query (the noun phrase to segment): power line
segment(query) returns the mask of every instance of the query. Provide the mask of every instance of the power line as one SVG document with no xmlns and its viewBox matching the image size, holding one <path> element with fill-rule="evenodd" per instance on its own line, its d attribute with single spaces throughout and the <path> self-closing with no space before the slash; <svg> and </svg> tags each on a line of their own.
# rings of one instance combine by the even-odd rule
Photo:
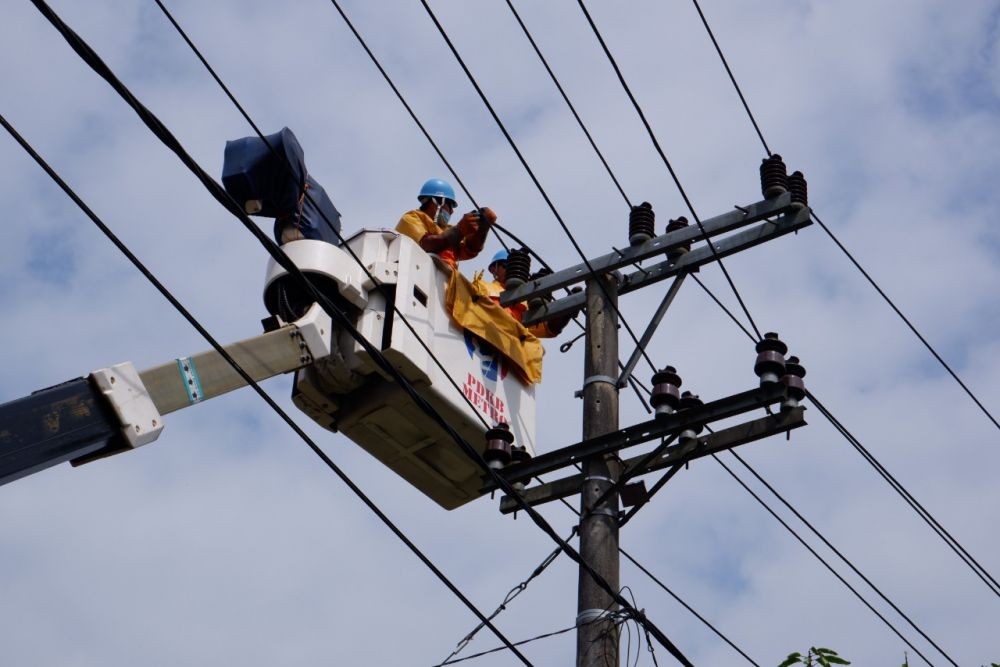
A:
<svg viewBox="0 0 1000 667">
<path fill-rule="evenodd" d="M 618 182 L 614 176 L 596 145 L 591 138 L 590 134 L 583 125 L 578 114 L 576 114 L 575 110 L 572 105 L 572 104 L 566 95 L 551 69 L 535 43 L 527 29 L 514 8 L 511 4 L 509 0 L 507 0 L 507 3 L 514 15 L 522 29 L 525 33 L 530 42 L 535 50 L 536 54 L 538 55 L 549 74 L 552 78 L 555 84 L 572 111 L 574 116 L 580 124 L 585 133 L 587 137 L 591 142 L 592 147 L 596 150 L 599 157 L 600 157 L 602 162 L 605 166 L 617 186 Z M 602 38 L 597 30 L 596 26 L 593 22 L 590 16 L 582 2 L 580 2 L 581 7 L 588 19 L 588 21 L 591 25 L 601 44 L 604 49 L 606 54 L 610 59 L 621 82 L 640 115 L 641 120 L 642 119 L 647 130 L 650 134 L 658 151 L 661 155 L 675 180 L 675 181 L 680 189 L 680 183 L 677 181 L 676 176 L 669 164 L 669 162 L 666 158 L 665 154 L 660 150 L 655 138 L 652 134 L 651 128 L 645 118 L 636 100 L 629 89 L 621 73 Z M 879 589 L 872 584 L 869 580 L 865 579 L 865 581 L 871 585 L 873 589 L 887 601 L 895 609 L 912 625 L 926 639 L 936 648 L 940 651 L 942 650 L 928 637 L 918 628 L 914 625 L 910 619 L 903 614 L 896 606 L 883 595 Z M 664 484 L 679 470 L 679 467 L 676 467 L 663 476 L 663 477 L 654 487 L 654 491 L 659 489 Z M 727 273 L 726 277 L 730 280 L 730 284 L 733 288 L 736 295 L 744 309 L 751 323 L 756 330 L 756 326 L 754 325 L 752 317 L 747 309 L 734 285 L 731 280 Z M 742 325 L 727 309 L 726 311 L 741 328 L 753 339 L 753 338 L 746 329 Z M 684 197 L 690 209 L 691 205 L 683 191 L 681 188 L 681 193 Z M 743 462 L 755 475 L 757 475 L 756 471 L 749 467 L 749 465 Z M 789 508 L 796 513 L 796 515 L 801 517 L 802 516 L 789 505 Z M 851 567 L 857 571 L 851 563 L 845 559 L 845 560 Z M 700 286 L 707 291 L 707 290 L 702 283 L 698 281 Z M 838 550 L 834 549 L 835 552 L 843 558 L 843 557 Z M 712 297 L 715 300 L 715 295 L 708 292 Z M 942 651 L 943 655 L 950 660 L 947 655 Z M 782 501 L 787 503 L 784 499 L 778 496 Z M 825 538 L 820 535 L 821 539 L 822 539 L 826 542 Z M 696 216 L 696 215 L 692 208 L 692 214 Z M 812 530 L 812 526 L 806 522 L 809 526 Z M 743 99 L 742 94 L 740 92 L 741 99 Z M 631 518 L 630 514 L 626 519 Z M 828 546 L 833 547 L 827 542 Z M 748 112 L 750 107 L 747 107 Z M 722 267 L 724 272 L 726 270 Z M 756 126 L 755 120 L 754 122 L 755 126 Z M 631 514 L 634 514 L 634 510 L 633 512 Z M 774 493 L 777 495 L 777 492 Z M 720 55 L 721 57 L 721 50 Z M 728 64 L 727 69 L 728 71 Z M 759 331 L 758 336 L 759 338 Z M 735 78 L 734 81 L 735 84 Z"/>
<path fill-rule="evenodd" d="M 558 535 L 552 527 L 534 508 L 530 506 L 513 486 L 486 463 L 481 454 L 460 435 L 416 390 L 402 374 L 382 353 L 354 328 L 349 318 L 335 304 L 316 289 L 288 256 L 263 233 L 242 209 L 210 175 L 204 171 L 156 116 L 141 103 L 79 35 L 72 31 L 43 0 L 31 1 L 64 37 L 77 54 L 123 98 L 160 141 L 172 151 L 224 208 L 234 215 L 309 296 L 371 356 L 376 365 L 403 389 L 418 408 L 432 419 L 491 480 L 495 484 L 514 500 L 536 525 L 552 539 L 617 603 L 641 622 L 665 648 L 683 664 L 691 664 L 659 628 L 636 610 L 567 543 Z"/>
<path fill-rule="evenodd" d="M 735 451 L 730 450 L 731 454 L 762 484 L 814 534 L 849 567 L 858 576 L 871 588 L 926 640 L 954 666 L 958 667 L 957 663 L 921 629 L 843 554 L 807 520 L 752 467 Z"/>
<path fill-rule="evenodd" d="M 810 400 L 835 428 L 904 500 L 985 584 L 995 594 L 1000 598 L 1000 585 L 997 581 L 901 484 L 842 423 L 837 420 L 823 404 L 807 389 L 807 395 Z"/>
<path fill-rule="evenodd" d="M 507 5 L 553 82 L 599 159 L 629 208 L 633 207 L 630 200 L 595 141 L 586 127 L 581 118 L 535 41 L 521 17 L 510 0 L 505 0 Z"/>
<path fill-rule="evenodd" d="M 1000 431 L 1000 423 L 944 359 L 888 296 L 845 246 L 822 221 L 815 212 L 811 210 L 811 217 L 823 230 L 924 346 L 955 381 L 996 428 Z M 709 35 L 750 120 L 766 152 L 770 157 L 771 153 L 758 124 L 740 87 L 737 82 L 697 0 L 692 0 Z"/>
<path fill-rule="evenodd" d="M 541 195 L 560 226 L 587 268 L 591 276 L 597 275 L 576 239 L 544 189 L 507 129 L 464 61 L 426 0 L 419 0 L 469 80 L 505 138 L 518 158 L 529 177 Z M 657 371 L 656 367 L 629 324 L 608 294 L 607 290 L 601 281 L 595 281 L 607 298 L 618 317 L 619 321 L 629 334 L 639 349 L 652 370 Z"/>
<path fill-rule="evenodd" d="M 198 332 L 266 403 L 341 480 L 411 551 L 468 608 L 487 625 L 496 636 L 526 665 L 532 665 L 510 642 L 446 576 L 382 511 L 326 454 L 229 354 L 201 324 L 173 295 L 48 164 L 1 114 L 0 123 L 6 130 L 97 227 L 164 297 Z"/>
<path fill-rule="evenodd" d="M 303 195 L 309 200 L 341 244 L 340 248 L 347 252 L 372 283 L 386 298 L 386 303 L 391 305 L 394 316 L 404 324 L 458 394 L 472 410 L 475 415 L 487 430 L 491 426 L 461 388 L 451 374 L 427 344 L 385 291 L 383 283 L 374 276 L 371 270 L 348 244 L 342 234 L 313 199 L 307 189 Z M 287 156 L 278 152 L 238 100 L 170 12 L 160 0 L 154 0 L 162 12 L 243 117 L 263 142 L 273 157 L 282 161 L 287 168 L 292 169 Z"/>
<path fill-rule="evenodd" d="M 761 666 L 751 658 L 731 640 L 683 600 L 678 595 L 627 552 L 623 549 L 619 548 L 619 552 L 637 567 L 641 571 L 687 610 L 751 664 L 757 667 Z"/>
<path fill-rule="evenodd" d="M 889 485 L 945 543 L 987 586 L 991 592 L 1000 597 L 1000 585 L 997 581 L 916 499 L 833 414 L 819 400 L 812 391 L 807 389 L 807 396 L 824 417 L 841 435 Z M 739 325 L 738 321 L 733 314 L 708 288 L 695 278 L 700 286 L 731 319 Z M 743 327 L 743 332 L 753 341 L 753 335 Z"/>
<path fill-rule="evenodd" d="M 666 167 L 678 191 L 699 228 L 702 233 L 706 236 L 705 240 L 715 259 L 735 295 L 757 336 L 757 340 L 761 340 L 761 334 L 743 299 L 710 238 L 708 238 L 702 223 L 664 151 L 661 147 L 642 109 L 627 83 L 619 67 L 582 0 L 577 0 L 579 5 L 585 16 L 601 47 L 613 68 L 621 84 L 637 113 L 649 136 L 656 151 Z"/>
<path fill-rule="evenodd" d="M 930 661 L 877 610 L 796 532 L 776 513 L 741 479 L 720 459 L 713 453 L 712 457 L 720 465 L 749 493 L 790 533 L 809 551 L 869 609 L 892 630 L 894 634 L 913 650 L 929 665 L 934 665 Z"/>
<path fill-rule="evenodd" d="M 535 568 L 529 576 L 511 589 L 506 595 L 503 600 L 489 617 L 491 621 L 504 611 L 513 600 L 526 590 L 531 581 L 540 576 L 557 557 L 561 553 L 561 549 L 556 548 Z M 456 644 L 456 648 L 439 664 L 444 665 L 455 661 L 451 660 L 468 645 L 486 624 L 480 623 Z M 577 527 L 574 527 L 568 541 L 577 531 Z"/>
</svg>

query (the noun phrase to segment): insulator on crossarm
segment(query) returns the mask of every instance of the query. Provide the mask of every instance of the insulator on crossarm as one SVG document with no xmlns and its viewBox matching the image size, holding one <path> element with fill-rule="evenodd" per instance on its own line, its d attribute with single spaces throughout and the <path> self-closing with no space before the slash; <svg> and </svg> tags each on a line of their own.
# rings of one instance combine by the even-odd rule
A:
<svg viewBox="0 0 1000 667">
<path fill-rule="evenodd" d="M 761 386 L 780 382 L 785 370 L 786 365 L 784 356 L 788 350 L 787 345 L 779 339 L 778 334 L 773 332 L 767 332 L 761 341 L 756 344 L 756 350 L 758 354 L 754 367 L 754 371 L 760 379 Z"/>
<path fill-rule="evenodd" d="M 534 309 L 542 306 L 547 300 L 551 300 L 551 295 L 546 296 L 538 296 L 533 298 L 528 301 L 528 305 L 529 309 Z M 535 280 L 552 274 L 553 272 L 550 268 L 543 267 L 529 276 L 529 280 Z"/>
<path fill-rule="evenodd" d="M 690 426 L 682 431 L 678 436 L 678 444 L 683 447 L 696 445 L 699 435 L 702 431 L 705 425 L 699 424 Z M 679 411 L 683 411 L 702 406 L 704 402 L 696 395 L 689 391 L 684 391 L 681 396 L 679 406 Z"/>
<path fill-rule="evenodd" d="M 691 249 L 691 243 L 689 242 L 681 246 L 674 248 L 667 253 L 667 260 L 674 263 Z M 666 233 L 674 232 L 685 228 L 689 226 L 689 222 L 685 216 L 681 216 L 676 219 L 671 219 L 668 223 L 666 229 Z"/>
<path fill-rule="evenodd" d="M 780 380 L 786 387 L 787 397 L 781 406 L 782 411 L 789 410 L 799 406 L 800 401 L 806 396 L 806 391 L 803 378 L 806 374 L 806 370 L 801 364 L 799 358 L 795 356 L 789 356 L 785 364 L 785 373 Z"/>
<path fill-rule="evenodd" d="M 653 375 L 650 403 L 654 408 L 656 417 L 663 418 L 675 412 L 680 404 L 681 396 L 679 389 L 683 382 L 673 366 L 667 366 Z"/>
<path fill-rule="evenodd" d="M 529 461 L 532 457 L 525 446 L 521 445 L 511 444 L 511 463 L 515 465 L 524 462 Z M 525 486 L 524 482 L 516 482 L 511 485 L 517 490 L 520 491 L 524 490 Z"/>
<path fill-rule="evenodd" d="M 530 255 L 526 249 L 522 248 L 520 249 L 514 249 L 509 252 L 506 267 L 506 277 L 504 285 L 505 289 L 512 289 L 518 287 L 528 281 L 530 273 L 530 266 L 531 260 Z"/>
<path fill-rule="evenodd" d="M 775 154 L 767 158 L 763 159 L 760 168 L 760 174 L 762 193 L 765 199 L 771 199 L 781 195 L 789 190 L 789 179 L 785 165 L 780 155 Z"/>
<path fill-rule="evenodd" d="M 502 422 L 487 431 L 485 435 L 486 443 L 486 448 L 483 456 L 490 468 L 497 470 L 502 469 L 512 461 L 512 445 L 514 437 L 507 423 Z"/>
<path fill-rule="evenodd" d="M 652 239 L 655 234 L 655 214 L 649 202 L 642 202 L 641 204 L 632 207 L 629 216 L 629 243 L 633 246 L 640 245 Z"/>
<path fill-rule="evenodd" d="M 808 202 L 807 183 L 801 171 L 795 171 L 788 177 L 789 189 L 791 193 L 791 203 L 800 208 L 808 206 Z"/>
</svg>

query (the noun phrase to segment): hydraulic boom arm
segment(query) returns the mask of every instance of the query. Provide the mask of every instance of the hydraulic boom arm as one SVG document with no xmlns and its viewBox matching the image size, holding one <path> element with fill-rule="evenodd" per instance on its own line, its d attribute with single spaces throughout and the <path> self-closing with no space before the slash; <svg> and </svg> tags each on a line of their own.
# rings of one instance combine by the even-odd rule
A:
<svg viewBox="0 0 1000 667">
<path fill-rule="evenodd" d="M 245 386 L 246 382 L 217 351 L 212 350 L 182 358 L 139 372 L 128 362 L 95 371 L 86 377 L 74 379 L 0 406 L 0 485 L 66 461 L 77 465 L 132 449 L 154 441 L 163 429 L 163 415 Z M 330 354 L 332 334 L 330 318 L 316 304 L 305 315 L 293 324 L 226 346 L 227 352 L 255 382 L 296 370 Z"/>
</svg>

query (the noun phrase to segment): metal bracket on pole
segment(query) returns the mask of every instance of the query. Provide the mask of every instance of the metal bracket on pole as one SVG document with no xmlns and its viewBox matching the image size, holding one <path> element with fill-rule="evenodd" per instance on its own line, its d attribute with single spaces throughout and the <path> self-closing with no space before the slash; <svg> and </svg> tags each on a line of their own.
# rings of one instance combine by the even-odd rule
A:
<svg viewBox="0 0 1000 667">
<path fill-rule="evenodd" d="M 578 398 L 582 398 L 584 391 L 589 384 L 601 382 L 613 385 L 616 389 L 620 386 L 618 382 L 615 378 L 605 375 L 598 374 L 587 377 L 584 381 L 581 389 L 574 392 L 574 397 Z"/>
<path fill-rule="evenodd" d="M 625 387 L 642 354 L 662 320 L 667 310 L 678 292 L 686 277 L 687 273 L 682 273 L 676 277 L 664 297 L 643 334 L 636 348 L 625 365 L 618 380 L 618 387 Z"/>
</svg>

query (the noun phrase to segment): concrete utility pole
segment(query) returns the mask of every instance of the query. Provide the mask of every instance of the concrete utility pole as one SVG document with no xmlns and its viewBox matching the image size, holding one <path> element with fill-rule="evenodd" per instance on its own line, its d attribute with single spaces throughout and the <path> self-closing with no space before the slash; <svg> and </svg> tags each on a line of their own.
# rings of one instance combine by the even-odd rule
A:
<svg viewBox="0 0 1000 667">
<path fill-rule="evenodd" d="M 583 397 L 583 438 L 587 440 L 619 430 L 619 397 L 617 384 L 618 352 L 617 280 L 613 272 L 598 278 L 590 278 L 586 285 L 586 340 Z M 583 479 L 581 487 L 581 511 L 579 550 L 582 558 L 617 591 L 619 587 L 618 494 L 612 493 L 595 508 L 594 503 L 618 480 L 622 469 L 615 454 L 603 454 L 586 458 L 583 463 Z M 613 620 L 607 617 L 618 608 L 611 598 L 581 567 L 578 587 L 577 644 L 577 667 L 618 667 L 618 632 Z"/>
</svg>

